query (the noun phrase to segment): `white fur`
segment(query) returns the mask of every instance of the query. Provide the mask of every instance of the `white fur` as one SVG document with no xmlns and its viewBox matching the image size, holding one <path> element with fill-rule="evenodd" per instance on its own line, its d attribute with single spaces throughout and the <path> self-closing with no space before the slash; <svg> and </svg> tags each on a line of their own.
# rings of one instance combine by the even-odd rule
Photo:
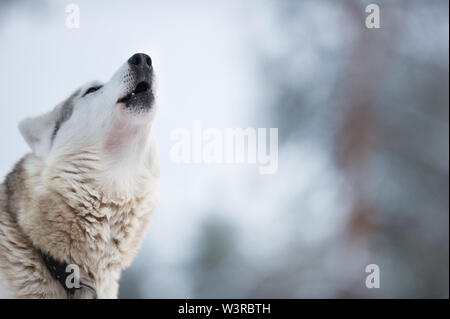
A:
<svg viewBox="0 0 450 319">
<path fill-rule="evenodd" d="M 125 63 L 100 90 L 82 97 L 82 93 L 92 86 L 102 84 L 98 82 L 91 82 L 80 88 L 80 92 L 73 100 L 74 107 L 72 115 L 60 128 L 53 142 L 51 140 L 52 133 L 63 104 L 59 104 L 51 112 L 32 118 L 26 119 L 19 124 L 19 128 L 24 138 L 35 154 L 43 159 L 47 167 L 55 168 L 59 165 L 68 165 L 65 161 L 67 155 L 79 152 L 88 152 L 98 160 L 94 178 L 105 193 L 109 194 L 113 197 L 128 197 L 138 191 L 141 186 L 138 179 L 142 176 L 150 174 L 154 176 L 159 175 L 157 162 L 157 147 L 152 128 L 152 124 L 156 109 L 156 104 L 147 112 L 136 114 L 130 112 L 116 101 L 130 91 L 132 83 L 127 63 Z"/>
</svg>

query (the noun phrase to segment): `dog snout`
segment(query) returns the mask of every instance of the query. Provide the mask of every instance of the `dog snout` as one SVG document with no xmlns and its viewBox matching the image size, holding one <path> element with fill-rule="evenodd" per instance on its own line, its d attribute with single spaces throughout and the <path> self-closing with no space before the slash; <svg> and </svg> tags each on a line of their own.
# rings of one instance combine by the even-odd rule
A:
<svg viewBox="0 0 450 319">
<path fill-rule="evenodd" d="M 136 53 L 128 59 L 128 63 L 131 67 L 146 68 L 151 68 L 152 66 L 152 61 L 150 57 L 150 56 L 147 55 L 142 53 Z"/>
</svg>

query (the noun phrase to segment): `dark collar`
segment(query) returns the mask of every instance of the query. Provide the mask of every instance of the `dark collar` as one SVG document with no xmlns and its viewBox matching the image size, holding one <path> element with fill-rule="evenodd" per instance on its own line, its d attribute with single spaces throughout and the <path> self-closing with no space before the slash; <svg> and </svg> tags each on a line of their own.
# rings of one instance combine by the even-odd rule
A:
<svg viewBox="0 0 450 319">
<path fill-rule="evenodd" d="M 51 275 L 55 280 L 59 281 L 62 286 L 66 291 L 68 295 L 68 298 L 71 298 L 76 290 L 83 288 L 90 290 L 93 295 L 93 299 L 98 299 L 97 294 L 95 289 L 89 285 L 85 284 L 80 281 L 79 287 L 75 287 L 71 288 L 67 287 L 66 282 L 67 277 L 73 273 L 66 271 L 68 264 L 65 262 L 60 262 L 55 259 L 51 256 L 45 253 L 39 249 L 39 252 L 47 268 Z"/>
</svg>

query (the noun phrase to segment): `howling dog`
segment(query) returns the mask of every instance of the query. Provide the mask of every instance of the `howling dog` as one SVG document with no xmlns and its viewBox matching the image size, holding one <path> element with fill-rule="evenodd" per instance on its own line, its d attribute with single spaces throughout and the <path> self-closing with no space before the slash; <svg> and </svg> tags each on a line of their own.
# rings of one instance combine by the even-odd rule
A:
<svg viewBox="0 0 450 319">
<path fill-rule="evenodd" d="M 152 61 L 148 55 L 139 53 L 131 56 L 105 85 L 98 82 L 89 83 L 76 91 L 66 100 L 44 115 L 23 120 L 19 125 L 19 130 L 32 151 L 22 158 L 0 186 L 0 285 L 9 292 L 8 297 L 29 298 L 117 298 L 120 274 L 123 269 L 130 265 L 137 252 L 158 198 L 159 163 L 157 157 L 157 146 L 152 127 L 156 109 Z"/>
</svg>

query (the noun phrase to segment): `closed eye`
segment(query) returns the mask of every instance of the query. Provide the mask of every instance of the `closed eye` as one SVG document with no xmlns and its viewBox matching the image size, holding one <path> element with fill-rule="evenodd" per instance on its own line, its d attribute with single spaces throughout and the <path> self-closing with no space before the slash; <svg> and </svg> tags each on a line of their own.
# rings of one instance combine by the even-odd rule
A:
<svg viewBox="0 0 450 319">
<path fill-rule="evenodd" d="M 101 85 L 99 86 L 90 87 L 83 95 L 83 97 L 100 89 L 102 87 Z"/>
</svg>

